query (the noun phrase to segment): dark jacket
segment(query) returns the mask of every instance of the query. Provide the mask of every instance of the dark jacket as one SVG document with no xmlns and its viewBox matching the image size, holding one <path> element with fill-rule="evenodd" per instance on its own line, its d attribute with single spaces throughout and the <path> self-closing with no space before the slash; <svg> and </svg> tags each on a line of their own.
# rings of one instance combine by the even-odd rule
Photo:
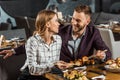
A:
<svg viewBox="0 0 120 80">
<path fill-rule="evenodd" d="M 111 53 L 107 46 L 105 44 L 101 37 L 99 30 L 93 26 L 89 25 L 90 26 L 87 26 L 85 35 L 83 37 L 80 44 L 79 43 L 79 47 L 76 54 L 77 54 L 76 59 L 82 58 L 84 56 L 89 56 L 93 54 L 94 49 L 99 50 L 103 50 L 107 49 L 108 51 L 106 53 L 106 60 L 111 58 Z M 73 56 L 70 52 L 68 48 L 68 40 L 70 40 L 72 38 L 71 33 L 72 28 L 69 24 L 69 26 L 61 26 L 60 29 L 59 34 L 62 38 L 63 44 L 62 42 L 62 47 L 60 57 L 60 59 L 67 62 L 75 60 Z"/>
<path fill-rule="evenodd" d="M 22 45 L 16 48 L 14 48 L 15 52 L 16 52 L 15 55 L 24 54 L 26 53 L 25 49 L 25 45 Z"/>
</svg>

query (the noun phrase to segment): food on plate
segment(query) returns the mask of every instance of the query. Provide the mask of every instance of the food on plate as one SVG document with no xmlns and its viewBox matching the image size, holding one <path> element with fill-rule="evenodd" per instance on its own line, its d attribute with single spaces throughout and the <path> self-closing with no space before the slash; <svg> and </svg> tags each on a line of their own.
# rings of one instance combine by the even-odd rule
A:
<svg viewBox="0 0 120 80">
<path fill-rule="evenodd" d="M 71 61 L 69 62 L 75 66 L 79 66 L 88 65 L 94 65 L 95 64 L 95 60 L 94 59 L 90 59 L 86 56 L 85 56 L 83 57 L 81 58 L 83 59 L 79 59 L 74 61 Z"/>
<path fill-rule="evenodd" d="M 119 56 L 116 60 L 116 62 L 119 68 L 120 66 L 120 58 Z"/>
<path fill-rule="evenodd" d="M 74 65 L 78 66 L 82 66 L 82 61 L 78 60 L 74 62 Z"/>
<path fill-rule="evenodd" d="M 89 60 L 87 56 L 86 56 L 82 57 L 82 59 L 83 63 L 87 62 Z"/>
<path fill-rule="evenodd" d="M 120 57 L 119 57 L 115 60 L 120 61 Z"/>
<path fill-rule="evenodd" d="M 108 66 L 112 69 L 116 69 L 119 68 L 117 64 L 118 63 L 114 63 Z"/>
<path fill-rule="evenodd" d="M 107 60 L 106 63 L 107 65 L 111 65 L 111 64 L 115 63 L 115 60 L 111 59 L 109 60 Z"/>
<path fill-rule="evenodd" d="M 86 76 L 86 72 L 85 71 L 77 70 L 72 69 L 74 70 L 69 70 L 65 72 L 64 73 L 63 75 L 66 79 L 71 80 L 88 80 Z"/>
<path fill-rule="evenodd" d="M 90 64 L 94 65 L 95 64 L 95 60 L 93 59 L 91 59 L 90 62 Z"/>
<path fill-rule="evenodd" d="M 111 69 L 120 69 L 120 57 L 119 57 L 114 60 L 110 60 L 106 61 L 106 63 L 109 67 Z"/>
</svg>

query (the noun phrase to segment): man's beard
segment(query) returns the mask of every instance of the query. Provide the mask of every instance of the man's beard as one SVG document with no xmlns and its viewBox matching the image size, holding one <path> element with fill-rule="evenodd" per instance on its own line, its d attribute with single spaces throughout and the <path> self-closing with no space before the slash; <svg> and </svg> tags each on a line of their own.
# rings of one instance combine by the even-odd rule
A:
<svg viewBox="0 0 120 80">
<path fill-rule="evenodd" d="M 74 34 L 78 33 L 84 29 L 85 25 L 82 25 L 84 26 L 79 25 L 78 29 L 74 31 L 73 29 L 73 34 Z M 76 26 L 78 26 L 77 24 Z"/>
</svg>

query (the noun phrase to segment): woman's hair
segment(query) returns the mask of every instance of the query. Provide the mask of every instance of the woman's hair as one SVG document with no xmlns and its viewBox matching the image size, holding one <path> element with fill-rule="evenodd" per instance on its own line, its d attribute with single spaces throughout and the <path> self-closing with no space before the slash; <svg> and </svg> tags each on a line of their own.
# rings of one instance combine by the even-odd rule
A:
<svg viewBox="0 0 120 80">
<path fill-rule="evenodd" d="M 91 9 L 89 6 L 82 4 L 80 5 L 77 6 L 77 8 L 76 6 L 74 10 L 79 13 L 82 12 L 83 12 L 87 15 L 91 16 L 91 12 L 92 14 Z"/>
<path fill-rule="evenodd" d="M 43 36 L 46 29 L 46 23 L 50 21 L 55 15 L 57 15 L 54 11 L 48 10 L 43 10 L 39 12 L 36 19 L 35 25 L 36 29 L 33 34 L 34 36 L 37 32 L 40 36 Z"/>
</svg>

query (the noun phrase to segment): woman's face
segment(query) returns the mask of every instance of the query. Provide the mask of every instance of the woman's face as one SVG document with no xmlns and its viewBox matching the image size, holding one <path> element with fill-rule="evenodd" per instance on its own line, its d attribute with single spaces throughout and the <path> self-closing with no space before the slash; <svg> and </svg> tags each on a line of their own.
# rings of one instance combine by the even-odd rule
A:
<svg viewBox="0 0 120 80">
<path fill-rule="evenodd" d="M 57 15 L 55 15 L 49 22 L 49 30 L 48 28 L 49 32 L 52 32 L 53 34 L 58 33 L 59 29 L 59 25 L 61 24 L 59 24 Z"/>
</svg>

